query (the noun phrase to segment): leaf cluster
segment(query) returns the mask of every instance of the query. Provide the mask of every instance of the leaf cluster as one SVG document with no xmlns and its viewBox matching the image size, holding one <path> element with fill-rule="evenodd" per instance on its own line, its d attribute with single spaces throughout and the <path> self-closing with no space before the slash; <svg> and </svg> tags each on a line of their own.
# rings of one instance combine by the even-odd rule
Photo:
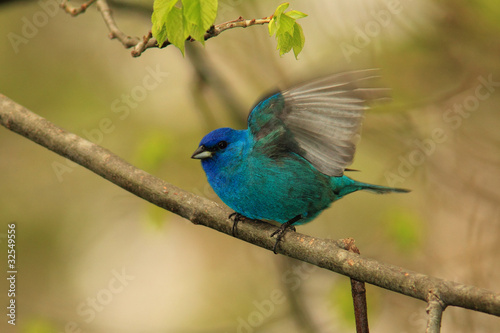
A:
<svg viewBox="0 0 500 333">
<path fill-rule="evenodd" d="M 204 44 L 204 35 L 214 22 L 217 14 L 218 0 L 155 0 L 153 9 L 152 20 L 152 34 L 157 39 L 158 45 L 161 45 L 167 40 L 178 48 L 184 53 L 186 39 L 190 37 Z"/>
<path fill-rule="evenodd" d="M 294 54 L 296 58 L 303 48 L 305 40 L 304 34 L 301 26 L 295 21 L 305 17 L 308 15 L 296 10 L 292 10 L 287 12 L 284 11 L 289 7 L 289 3 L 282 3 L 276 10 L 269 24 L 269 33 L 271 37 L 275 34 L 277 42 L 277 48 L 281 55 L 289 52 L 293 49 Z"/>
<path fill-rule="evenodd" d="M 217 15 L 218 4 L 218 0 L 155 0 L 153 8 L 152 21 L 152 35 L 156 38 L 157 42 L 160 46 L 167 40 L 178 48 L 184 54 L 186 39 L 191 38 L 204 44 L 205 39 L 205 35 L 213 24 Z M 289 7 L 289 3 L 283 3 L 277 8 L 268 25 L 270 36 L 276 35 L 277 45 L 280 55 L 293 51 L 296 58 L 303 48 L 305 40 L 302 28 L 296 21 L 308 15 L 296 10 L 284 11 Z"/>
</svg>

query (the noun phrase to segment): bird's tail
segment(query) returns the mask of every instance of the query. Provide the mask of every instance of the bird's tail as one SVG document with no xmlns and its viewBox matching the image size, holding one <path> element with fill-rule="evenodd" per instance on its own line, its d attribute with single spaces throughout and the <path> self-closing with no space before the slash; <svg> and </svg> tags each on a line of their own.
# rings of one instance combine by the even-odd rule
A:
<svg viewBox="0 0 500 333">
<path fill-rule="evenodd" d="M 356 181 L 346 176 L 341 177 L 331 177 L 331 183 L 335 193 L 336 193 L 338 199 L 350 193 L 355 192 L 361 190 L 366 190 L 375 193 L 380 194 L 393 193 L 391 192 L 402 193 L 406 193 L 411 191 L 407 189 L 389 187 L 377 185 L 370 184 Z"/>
<path fill-rule="evenodd" d="M 381 194 L 385 194 L 394 192 L 397 193 L 407 193 L 411 191 L 412 190 L 400 188 L 396 188 L 370 184 L 357 182 L 357 184 L 360 188 L 362 190 L 366 190 L 374 193 Z"/>
</svg>

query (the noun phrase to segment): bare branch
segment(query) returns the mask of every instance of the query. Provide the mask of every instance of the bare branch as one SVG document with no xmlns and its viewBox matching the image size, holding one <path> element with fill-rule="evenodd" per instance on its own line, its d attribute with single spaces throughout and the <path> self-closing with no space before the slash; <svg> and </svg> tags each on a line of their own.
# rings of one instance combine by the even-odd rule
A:
<svg viewBox="0 0 500 333">
<path fill-rule="evenodd" d="M 249 27 L 255 25 L 261 25 L 268 24 L 272 18 L 272 16 L 260 19 L 255 19 L 245 20 L 241 15 L 238 19 L 212 26 L 209 30 L 205 33 L 204 38 L 205 41 L 209 39 L 217 36 L 224 31 L 235 28 L 244 28 Z M 167 39 L 161 46 L 158 46 L 156 39 L 152 37 L 151 30 L 148 34 L 148 38 L 144 37 L 143 41 L 138 43 L 134 47 L 132 52 L 132 56 L 136 57 L 141 55 L 147 48 L 151 48 L 155 47 L 164 48 L 172 43 Z M 186 39 L 191 42 L 195 41 L 193 38 L 189 37 Z M 97 0 L 100 2 L 105 0 Z"/>
<path fill-rule="evenodd" d="M 105 0 L 97 0 L 97 7 L 101 14 L 110 32 L 110 38 L 116 38 L 127 48 L 133 47 L 137 45 L 141 40 L 137 37 L 131 37 L 127 35 L 120 30 L 116 24 L 112 15 L 112 11 Z"/>
<path fill-rule="evenodd" d="M 67 13 L 68 13 L 73 16 L 76 16 L 80 14 L 85 12 L 87 8 L 95 2 L 97 0 L 90 0 L 84 3 L 80 6 L 79 7 L 75 7 L 69 4 L 69 0 L 63 0 L 60 5 L 61 8 Z"/>
<path fill-rule="evenodd" d="M 141 38 L 137 37 L 132 37 L 126 34 L 119 29 L 113 17 L 111 8 L 109 6 L 106 0 L 90 0 L 79 7 L 73 7 L 68 4 L 68 0 L 63 0 L 60 6 L 68 13 L 74 16 L 84 12 L 93 2 L 96 2 L 97 7 L 101 14 L 105 23 L 109 30 L 111 39 L 117 39 L 122 43 L 125 48 L 132 48 L 131 55 L 134 57 L 139 57 L 147 48 L 163 48 L 171 44 L 167 39 L 161 46 L 159 46 L 156 39 L 152 37 L 151 31 Z M 217 36 L 224 31 L 235 28 L 244 28 L 256 25 L 261 25 L 268 24 L 273 16 L 260 19 L 254 19 L 246 20 L 240 17 L 238 19 L 212 26 L 204 35 L 204 41 Z M 194 39 L 188 36 L 187 41 L 194 41 Z"/>
<path fill-rule="evenodd" d="M 428 316 L 428 320 L 426 329 L 426 333 L 439 333 L 440 331 L 441 325 L 442 313 L 446 307 L 436 294 L 430 290 L 428 298 L 428 304 L 426 310 Z"/>
<path fill-rule="evenodd" d="M 353 301 L 355 317 L 356 329 L 356 333 L 369 333 L 366 292 L 365 283 L 351 278 L 351 290 Z M 354 242 L 353 238 L 343 239 L 344 245 L 344 249 L 357 254 L 361 254 Z"/>
<path fill-rule="evenodd" d="M 204 36 L 205 40 L 217 36 L 224 31 L 235 28 L 244 28 L 256 25 L 262 25 L 267 24 L 272 20 L 272 16 L 267 17 L 260 19 L 254 19 L 246 20 L 240 16 L 237 20 L 230 21 L 213 26 Z"/>
<path fill-rule="evenodd" d="M 5 127 L 79 164 L 128 191 L 156 205 L 198 224 L 203 225 L 229 235 L 232 235 L 232 222 L 228 217 L 231 212 L 227 207 L 223 207 L 209 200 L 185 191 L 134 167 L 109 151 L 74 134 L 70 133 L 35 114 L 0 93 L 0 124 Z M 343 242 L 312 237 L 298 233 L 288 232 L 279 248 L 284 255 L 348 276 L 356 280 L 368 283 L 428 302 L 430 291 L 442 302 L 443 306 L 455 306 L 500 316 L 500 294 L 485 289 L 436 278 L 361 256 L 343 249 L 345 245 Z M 244 220 L 239 224 L 237 238 L 269 250 L 273 249 L 275 240 L 269 237 L 276 227 L 265 222 Z"/>
</svg>

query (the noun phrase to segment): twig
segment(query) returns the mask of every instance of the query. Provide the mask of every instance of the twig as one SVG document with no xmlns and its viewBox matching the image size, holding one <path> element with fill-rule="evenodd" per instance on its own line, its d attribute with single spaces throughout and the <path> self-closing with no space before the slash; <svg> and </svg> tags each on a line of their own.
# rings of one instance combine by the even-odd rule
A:
<svg viewBox="0 0 500 333">
<path fill-rule="evenodd" d="M 137 57 L 141 55 L 147 48 L 153 47 L 157 44 L 156 39 L 152 38 L 152 33 L 150 30 L 147 35 L 143 37 L 142 41 L 141 41 L 135 45 L 131 53 L 132 57 Z"/>
<path fill-rule="evenodd" d="M 192 194 L 153 176 L 142 170 L 138 169 L 107 150 L 59 127 L 0 94 L 0 124 L 5 127 L 77 163 L 130 192 L 158 206 L 198 224 L 206 226 L 231 236 L 233 221 L 227 217 L 232 213 L 229 209 L 207 199 Z M 279 248 L 282 254 L 386 289 L 419 299 L 427 302 L 429 291 L 433 290 L 443 305 L 461 307 L 494 315 L 500 317 L 500 294 L 485 289 L 436 278 L 361 256 L 343 249 L 344 245 L 343 241 L 321 239 L 293 232 L 288 232 Z M 265 222 L 244 220 L 239 224 L 237 238 L 269 250 L 273 249 L 275 240 L 268 236 L 277 228 Z"/>
<path fill-rule="evenodd" d="M 85 12 L 88 7 L 93 4 L 96 0 L 90 0 L 84 3 L 80 6 L 79 7 L 75 7 L 69 4 L 69 0 L 62 0 L 60 7 L 67 13 L 68 13 L 73 16 L 76 16 L 80 14 Z"/>
<path fill-rule="evenodd" d="M 245 20 L 241 15 L 238 19 L 230 21 L 216 25 L 214 25 L 205 33 L 204 38 L 205 41 L 209 39 L 217 36 L 224 31 L 235 28 L 244 28 L 249 27 L 255 25 L 261 25 L 268 24 L 272 18 L 272 16 L 260 19 L 255 19 Z M 168 39 L 160 46 L 158 44 L 155 38 L 150 37 L 143 42 L 136 45 L 132 51 L 132 56 L 137 57 L 141 55 L 146 49 L 155 47 L 162 48 L 172 44 Z M 185 40 L 192 42 L 195 41 L 193 38 L 189 37 Z M 151 36 L 151 30 L 148 34 L 148 36 Z M 100 1 L 105 1 L 103 0 L 97 0 Z"/>
<path fill-rule="evenodd" d="M 137 37 L 131 37 L 125 34 L 120 30 L 116 24 L 112 15 L 112 11 L 105 0 L 97 0 L 97 7 L 99 11 L 100 11 L 105 23 L 109 29 L 110 33 L 109 37 L 112 39 L 116 38 L 126 47 L 124 48 L 129 48 L 137 45 L 141 40 Z"/>
<path fill-rule="evenodd" d="M 426 333 L 439 333 L 441 325 L 442 313 L 445 308 L 445 306 L 436 294 L 436 293 L 430 290 L 428 298 L 428 304 L 426 310 L 428 317 L 427 325 L 426 329 Z"/>
<path fill-rule="evenodd" d="M 368 317 L 367 308 L 366 292 L 365 283 L 351 278 L 351 289 L 353 300 L 354 310 L 355 314 L 356 332 L 359 333 L 369 333 Z M 360 251 L 355 244 L 353 238 L 348 238 L 343 240 L 345 246 L 344 248 L 349 251 L 355 253 L 359 255 Z"/>
<path fill-rule="evenodd" d="M 208 30 L 204 37 L 205 41 L 211 38 L 217 36 L 224 31 L 235 28 L 244 28 L 256 25 L 262 25 L 267 24 L 272 20 L 272 16 L 267 17 L 260 19 L 255 19 L 245 20 L 241 15 L 238 19 L 219 24 L 214 26 Z"/>
<path fill-rule="evenodd" d="M 106 0 L 90 0 L 79 8 L 72 7 L 68 4 L 68 0 L 63 0 L 61 7 L 68 13 L 74 16 L 84 12 L 89 5 L 96 1 L 97 6 L 110 33 L 110 38 L 112 39 L 116 38 L 122 43 L 125 48 L 133 48 L 130 54 L 134 57 L 139 57 L 147 48 L 163 48 L 171 44 L 167 39 L 161 46 L 159 46 L 156 39 L 151 37 L 153 36 L 150 30 L 142 39 L 137 37 L 132 37 L 126 34 L 119 29 L 112 15 L 112 12 Z M 235 20 L 212 26 L 204 35 L 204 41 L 217 36 L 224 31 L 238 27 L 243 28 L 249 27 L 255 25 L 261 25 L 268 24 L 273 16 L 260 19 L 254 19 L 246 20 L 241 17 Z M 194 39 L 188 36 L 187 41 L 194 41 Z"/>
</svg>

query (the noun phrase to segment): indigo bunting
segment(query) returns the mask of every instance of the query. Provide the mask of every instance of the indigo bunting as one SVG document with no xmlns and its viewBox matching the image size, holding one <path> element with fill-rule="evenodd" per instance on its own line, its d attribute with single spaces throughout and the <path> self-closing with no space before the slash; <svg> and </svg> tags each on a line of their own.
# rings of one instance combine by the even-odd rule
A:
<svg viewBox="0 0 500 333">
<path fill-rule="evenodd" d="M 377 70 L 369 69 L 337 74 L 322 78 L 273 94 L 259 102 L 248 115 L 248 128 L 244 130 L 222 128 L 212 131 L 202 139 L 192 158 L 200 159 L 209 183 L 221 200 L 235 211 L 233 235 L 238 221 L 242 218 L 277 221 L 282 225 L 270 237 L 276 236 L 275 253 L 279 242 L 288 228 L 311 221 L 335 201 L 350 193 L 360 190 L 366 190 L 376 193 L 409 192 L 405 189 L 386 187 L 359 182 L 344 175 L 344 171 L 353 171 L 346 168 L 352 163 L 359 134 L 364 111 L 368 108 L 367 103 L 385 98 L 388 89 L 369 87 L 364 87 L 377 77 Z"/>
</svg>

